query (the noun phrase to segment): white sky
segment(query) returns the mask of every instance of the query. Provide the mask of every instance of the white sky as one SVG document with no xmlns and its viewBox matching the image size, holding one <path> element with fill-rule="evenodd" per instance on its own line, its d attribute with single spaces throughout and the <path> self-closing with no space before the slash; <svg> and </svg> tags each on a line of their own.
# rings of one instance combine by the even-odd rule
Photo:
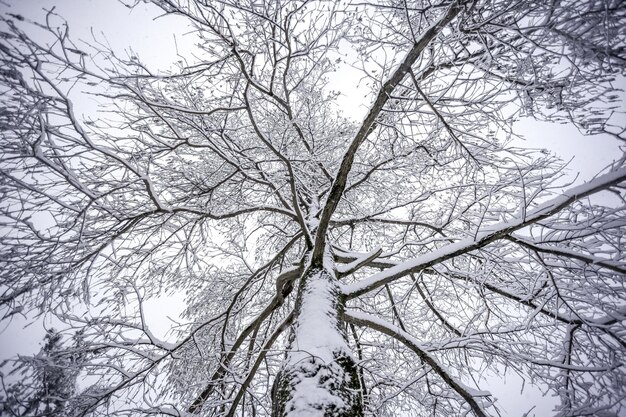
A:
<svg viewBox="0 0 626 417">
<path fill-rule="evenodd" d="M 176 50 L 184 51 L 193 47 L 196 35 L 188 34 L 183 19 L 169 17 L 157 19 L 158 13 L 153 6 L 142 4 L 132 11 L 113 0 L 0 0 L 0 11 L 22 14 L 35 20 L 41 20 L 44 16 L 43 8 L 55 7 L 55 12 L 66 18 L 73 38 L 91 39 L 91 28 L 99 40 L 107 40 L 114 50 L 120 51 L 133 49 L 149 67 L 164 70 L 177 60 Z M 574 127 L 526 120 L 517 123 L 515 127 L 527 140 L 526 145 L 516 142 L 515 146 L 528 146 L 534 148 L 545 148 L 556 153 L 566 160 L 572 159 L 570 170 L 573 178 L 576 172 L 580 172 L 577 182 L 586 181 L 612 161 L 620 156 L 616 141 L 606 136 L 584 137 Z M 541 392 L 527 384 L 524 392 L 520 394 L 521 382 L 518 376 L 508 374 L 505 383 L 495 376 L 489 385 L 481 388 L 488 389 L 499 398 L 498 404 L 504 411 L 504 416 L 520 416 L 534 405 L 539 405 L 529 415 L 543 416 L 552 414 L 553 399 L 540 400 Z M 43 335 L 42 322 L 25 328 L 27 321 L 16 316 L 11 324 L 0 327 L 0 360 L 16 354 L 32 354 L 39 351 Z M 334 74 L 328 88 L 342 92 L 337 101 L 345 116 L 358 120 L 362 119 L 369 103 L 364 99 L 368 92 L 357 71 L 348 69 Z M 155 334 L 165 338 L 172 323 L 167 317 L 177 317 L 183 309 L 182 297 L 167 297 L 149 301 L 146 307 Z M 85 103 L 87 109 L 93 107 Z"/>
</svg>

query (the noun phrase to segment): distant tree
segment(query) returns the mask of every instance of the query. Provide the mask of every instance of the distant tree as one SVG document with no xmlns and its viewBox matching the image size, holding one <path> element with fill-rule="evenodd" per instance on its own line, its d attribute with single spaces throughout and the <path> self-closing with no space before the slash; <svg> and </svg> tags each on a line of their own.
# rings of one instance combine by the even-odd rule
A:
<svg viewBox="0 0 626 417">
<path fill-rule="evenodd" d="M 556 416 L 608 416 L 622 413 L 626 389 L 625 291 L 626 165 L 623 155 L 588 183 L 564 188 L 561 161 L 546 153 L 512 147 L 514 122 L 522 117 L 573 124 L 586 133 L 604 133 L 624 141 L 624 118 L 615 83 L 626 71 L 626 3 L 619 0 L 386 0 L 374 1 L 152 0 L 166 14 L 186 19 L 197 37 L 197 48 L 167 73 L 153 72 L 134 54 L 115 54 L 100 43 L 73 43 L 67 26 L 51 11 L 42 25 L 8 13 L 2 17 L 0 52 L 1 199 L 0 302 L 8 312 L 54 315 L 65 327 L 82 332 L 79 389 L 73 396 L 74 415 L 333 416 L 500 415 L 494 397 L 484 389 L 484 371 L 515 372 L 560 399 Z M 353 50 L 371 94 L 363 103 L 369 110 L 360 123 L 344 118 L 326 82 L 344 65 L 341 51 Z M 162 340 L 148 327 L 144 304 L 150 298 L 173 293 L 186 293 L 188 306 L 175 343 Z M 80 96 L 86 93 L 100 102 L 99 116 L 82 116 Z M 35 365 L 39 376 L 50 366 L 60 372 L 47 381 L 60 388 L 65 370 L 45 361 Z M 17 396 L 21 384 L 4 388 Z M 40 415 L 40 406 L 22 414 Z"/>
<path fill-rule="evenodd" d="M 44 345 L 39 353 L 32 357 L 21 357 L 6 379 L 0 377 L 5 388 L 4 395 L 0 396 L 1 404 L 0 409 L 1 415 L 14 416 L 71 416 L 71 401 L 76 391 L 76 381 L 80 368 L 80 358 L 85 355 L 80 346 L 80 337 L 75 337 L 73 346 L 65 349 L 62 344 L 62 334 L 50 328 L 45 335 Z M 6 381 L 15 381 L 8 385 Z"/>
</svg>

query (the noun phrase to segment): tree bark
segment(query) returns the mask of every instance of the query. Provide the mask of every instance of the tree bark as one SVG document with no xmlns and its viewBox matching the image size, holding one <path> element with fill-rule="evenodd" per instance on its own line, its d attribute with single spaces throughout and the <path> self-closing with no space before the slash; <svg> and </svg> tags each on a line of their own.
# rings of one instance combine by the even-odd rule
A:
<svg viewBox="0 0 626 417">
<path fill-rule="evenodd" d="M 345 331 L 341 328 L 339 318 L 343 309 L 334 266 L 326 257 L 323 267 L 310 267 L 305 270 L 300 280 L 295 310 L 296 318 L 292 327 L 285 364 L 276 378 L 272 392 L 272 417 L 363 417 L 362 392 L 356 363 L 347 344 Z"/>
</svg>

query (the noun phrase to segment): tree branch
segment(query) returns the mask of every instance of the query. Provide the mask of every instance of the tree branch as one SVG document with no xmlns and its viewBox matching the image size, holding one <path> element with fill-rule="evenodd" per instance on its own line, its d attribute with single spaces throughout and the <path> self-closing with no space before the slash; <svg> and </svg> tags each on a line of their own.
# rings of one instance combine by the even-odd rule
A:
<svg viewBox="0 0 626 417">
<path fill-rule="evenodd" d="M 485 227 L 476 233 L 475 238 L 465 239 L 433 251 L 426 255 L 410 259 L 355 284 L 343 286 L 343 292 L 348 299 L 357 297 L 412 273 L 415 273 L 447 260 L 483 247 L 496 240 L 503 238 L 511 233 L 524 227 L 554 215 L 574 202 L 578 200 L 626 181 L 626 168 L 623 167 L 607 174 L 601 176 L 592 181 L 570 189 L 566 191 L 561 195 L 541 205 L 515 221 L 505 222 Z"/>
<path fill-rule="evenodd" d="M 468 388 L 454 377 L 440 365 L 436 358 L 420 347 L 419 342 L 415 340 L 412 336 L 393 324 L 384 321 L 376 317 L 360 312 L 351 310 L 344 312 L 344 318 L 347 322 L 362 326 L 365 326 L 391 337 L 399 341 L 415 353 L 426 363 L 459 395 L 467 402 L 476 416 L 483 417 L 487 417 L 481 406 L 476 402 L 475 397 L 491 395 L 482 393 L 478 395 L 471 393 Z"/>
<path fill-rule="evenodd" d="M 355 137 L 350 144 L 344 155 L 321 214 L 319 225 L 316 231 L 311 263 L 321 265 L 323 257 L 327 230 L 332 216 L 340 201 L 346 186 L 348 174 L 350 173 L 356 152 L 365 139 L 369 136 L 376 126 L 379 115 L 395 88 L 409 72 L 414 62 L 418 59 L 422 52 L 437 35 L 441 32 L 444 27 L 456 17 L 465 1 L 454 1 L 448 9 L 439 20 L 422 34 L 420 39 L 415 42 L 405 58 L 400 65 L 378 92 L 377 97 L 361 125 Z"/>
</svg>

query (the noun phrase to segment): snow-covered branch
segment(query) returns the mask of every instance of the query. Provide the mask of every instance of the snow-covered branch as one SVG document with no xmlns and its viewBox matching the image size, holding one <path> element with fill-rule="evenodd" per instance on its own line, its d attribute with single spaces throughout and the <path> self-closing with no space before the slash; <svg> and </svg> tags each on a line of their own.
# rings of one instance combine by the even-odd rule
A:
<svg viewBox="0 0 626 417">
<path fill-rule="evenodd" d="M 626 181 L 626 168 L 621 168 L 601 176 L 587 183 L 572 188 L 564 192 L 559 196 L 546 202 L 527 212 L 525 217 L 521 217 L 516 220 L 482 227 L 475 233 L 475 237 L 461 240 L 433 251 L 427 255 L 415 258 L 401 263 L 384 271 L 371 276 L 354 284 L 344 286 L 342 291 L 349 298 L 354 298 L 394 281 L 411 273 L 415 273 L 454 257 L 479 249 L 496 240 L 501 239 L 513 232 L 552 216 L 576 201 L 598 192 L 602 191 Z"/>
<path fill-rule="evenodd" d="M 475 390 L 467 387 L 442 366 L 436 358 L 425 350 L 415 338 L 398 327 L 374 316 L 354 310 L 347 310 L 344 314 L 346 321 L 361 326 L 365 326 L 398 340 L 411 350 L 422 360 L 429 365 L 434 372 L 445 381 L 456 394 L 463 398 L 476 416 L 483 417 L 488 416 L 481 405 L 477 402 L 476 398 L 489 396 L 490 393 Z"/>
</svg>

